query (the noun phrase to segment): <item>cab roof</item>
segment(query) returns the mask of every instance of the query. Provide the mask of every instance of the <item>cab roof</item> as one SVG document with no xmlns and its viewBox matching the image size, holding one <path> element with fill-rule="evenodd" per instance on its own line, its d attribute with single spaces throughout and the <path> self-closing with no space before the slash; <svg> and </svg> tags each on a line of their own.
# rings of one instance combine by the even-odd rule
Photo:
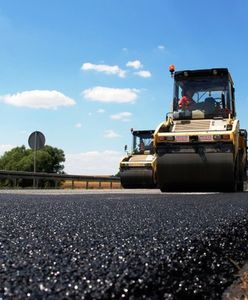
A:
<svg viewBox="0 0 248 300">
<path fill-rule="evenodd" d="M 212 76 L 213 77 L 217 76 L 220 77 L 226 77 L 233 85 L 233 81 L 229 72 L 227 68 L 211 68 L 213 69 L 208 69 L 192 70 L 188 70 L 176 71 L 174 74 L 175 81 L 176 80 L 185 79 L 189 78 L 198 77 Z"/>
<path fill-rule="evenodd" d="M 148 134 L 152 135 L 154 132 L 154 130 L 134 130 L 133 129 L 132 134 L 136 136 L 145 135 L 150 135 Z"/>
</svg>

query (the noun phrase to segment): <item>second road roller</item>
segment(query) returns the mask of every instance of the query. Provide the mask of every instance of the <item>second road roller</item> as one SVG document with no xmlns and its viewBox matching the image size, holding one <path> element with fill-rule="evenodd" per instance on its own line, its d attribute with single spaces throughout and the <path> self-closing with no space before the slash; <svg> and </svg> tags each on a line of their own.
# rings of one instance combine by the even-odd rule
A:
<svg viewBox="0 0 248 300">
<path fill-rule="evenodd" d="M 173 111 L 167 114 L 166 118 L 156 129 L 154 133 L 154 146 L 156 154 L 156 175 L 158 186 L 162 192 L 169 191 L 228 191 L 232 192 L 243 191 L 244 187 L 244 181 L 247 180 L 247 131 L 240 128 L 240 123 L 236 115 L 235 102 L 235 91 L 232 78 L 227 68 L 219 68 L 195 70 L 185 70 L 175 72 L 175 67 L 171 64 L 170 71 L 174 80 L 173 105 Z"/>
<path fill-rule="evenodd" d="M 133 140 L 132 151 L 125 156 L 120 163 L 120 176 L 121 184 L 123 188 L 153 188 L 156 186 L 155 171 L 155 155 L 153 145 L 153 136 L 154 130 L 135 130 L 131 129 Z"/>
</svg>

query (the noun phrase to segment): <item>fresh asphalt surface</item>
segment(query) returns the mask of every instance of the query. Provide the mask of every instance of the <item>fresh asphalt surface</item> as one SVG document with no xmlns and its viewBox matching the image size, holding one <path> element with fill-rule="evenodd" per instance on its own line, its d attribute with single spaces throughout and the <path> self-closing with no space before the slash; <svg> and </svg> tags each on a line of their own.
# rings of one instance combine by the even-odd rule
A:
<svg viewBox="0 0 248 300">
<path fill-rule="evenodd" d="M 156 190 L 148 191 L 134 191 L 58 192 L 27 191 L 17 192 L 0 191 L 0 299 L 184 299 L 221 299 L 224 290 L 232 283 L 238 270 L 236 264 L 242 265 L 248 257 L 247 247 L 248 243 L 248 193 L 227 193 L 163 194 Z"/>
</svg>

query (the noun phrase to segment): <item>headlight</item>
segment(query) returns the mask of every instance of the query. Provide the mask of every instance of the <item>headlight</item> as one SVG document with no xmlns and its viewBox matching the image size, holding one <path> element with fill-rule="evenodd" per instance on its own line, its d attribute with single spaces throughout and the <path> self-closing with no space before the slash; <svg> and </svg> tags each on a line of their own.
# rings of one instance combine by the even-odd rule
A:
<svg viewBox="0 0 248 300">
<path fill-rule="evenodd" d="M 175 137 L 173 136 L 159 136 L 158 139 L 160 141 L 174 141 L 175 139 Z"/>
<path fill-rule="evenodd" d="M 216 140 L 230 140 L 230 135 L 229 134 L 225 134 L 223 135 L 213 135 L 213 139 Z"/>
</svg>

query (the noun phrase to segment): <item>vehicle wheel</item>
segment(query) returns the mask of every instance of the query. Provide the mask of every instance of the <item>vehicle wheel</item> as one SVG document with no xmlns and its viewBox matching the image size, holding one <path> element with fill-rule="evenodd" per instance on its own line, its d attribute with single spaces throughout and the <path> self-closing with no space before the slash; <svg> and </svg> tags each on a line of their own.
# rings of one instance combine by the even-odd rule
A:
<svg viewBox="0 0 248 300">
<path fill-rule="evenodd" d="M 166 186 L 162 186 L 161 188 L 160 186 L 160 191 L 163 193 L 167 191 L 165 187 Z"/>
<path fill-rule="evenodd" d="M 230 184 L 224 186 L 226 187 L 223 187 L 223 192 L 228 193 L 237 192 L 238 188 L 238 184 L 239 180 L 238 182 L 239 175 L 238 170 L 238 166 L 237 159 L 234 167 L 234 173 L 233 178 L 231 183 L 230 181 Z"/>
<path fill-rule="evenodd" d="M 156 174 L 154 174 L 153 179 L 154 188 L 157 188 L 158 186 L 158 184 Z"/>
<path fill-rule="evenodd" d="M 244 191 L 244 171 L 242 165 L 242 153 L 239 153 L 237 161 L 238 165 L 237 176 L 237 191 L 242 192 Z"/>
<path fill-rule="evenodd" d="M 238 188 L 238 182 L 239 182 L 238 178 L 239 170 L 238 170 L 239 168 L 237 162 L 235 165 L 235 175 L 233 184 L 232 188 L 232 192 L 237 192 Z"/>
<path fill-rule="evenodd" d="M 244 191 L 244 182 L 242 181 L 238 183 L 237 186 L 237 191 L 242 192 Z"/>
</svg>

